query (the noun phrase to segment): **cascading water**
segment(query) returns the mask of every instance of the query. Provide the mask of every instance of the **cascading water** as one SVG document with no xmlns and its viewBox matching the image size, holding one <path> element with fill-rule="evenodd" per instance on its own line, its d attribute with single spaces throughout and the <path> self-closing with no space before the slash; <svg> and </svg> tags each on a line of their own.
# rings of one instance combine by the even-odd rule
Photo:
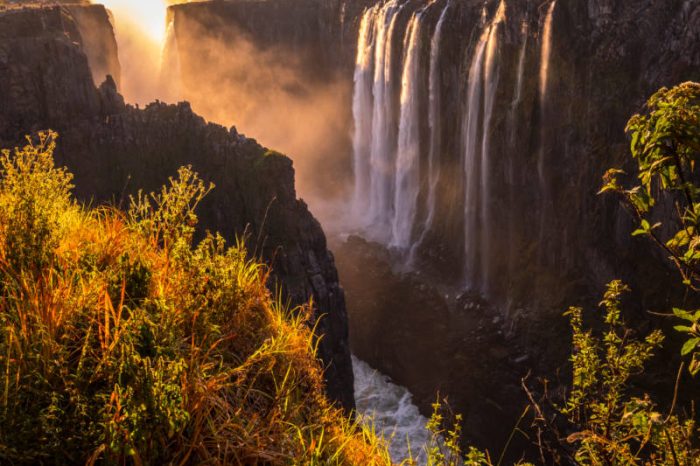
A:
<svg viewBox="0 0 700 466">
<path fill-rule="evenodd" d="M 446 3 L 443 7 L 430 43 L 429 88 L 428 124 L 430 133 L 428 164 L 428 194 L 426 202 L 426 208 L 427 212 L 420 239 L 416 242 L 414 246 L 420 245 L 424 239 L 426 234 L 431 228 L 435 219 L 437 206 L 437 189 L 441 173 L 441 168 L 439 159 L 440 151 L 440 107 L 439 54 L 443 28 L 450 4 Z M 412 255 L 416 252 L 414 247 Z"/>
<path fill-rule="evenodd" d="M 548 90 L 549 72 L 549 68 L 551 51 L 552 29 L 553 15 L 556 5 L 556 0 L 553 0 L 549 5 L 543 26 L 541 38 L 541 51 L 539 77 L 539 86 L 540 108 L 541 114 L 544 110 L 546 101 L 546 95 Z M 540 151 L 540 156 L 538 162 L 538 174 L 542 184 L 545 178 L 544 167 L 544 147 Z"/>
<path fill-rule="evenodd" d="M 370 177 L 369 205 L 366 225 L 371 227 L 373 235 L 382 240 L 387 241 L 390 231 L 390 224 L 394 209 L 392 204 L 393 194 L 395 154 L 395 135 L 393 130 L 394 112 L 393 99 L 394 95 L 392 69 L 393 39 L 396 22 L 401 7 L 395 0 L 391 0 L 382 7 L 375 23 L 375 50 L 371 141 L 369 157 L 371 170 Z"/>
<path fill-rule="evenodd" d="M 547 96 L 549 81 L 549 69 L 551 56 L 553 15 L 556 7 L 556 0 L 553 0 L 548 7 L 542 29 L 541 40 L 541 51 L 539 77 L 539 107 L 542 120 L 540 127 L 540 145 L 538 157 L 537 166 L 541 195 L 541 209 L 539 233 L 539 245 L 546 244 L 545 232 L 551 219 L 552 197 L 547 181 L 546 164 L 546 152 L 548 148 L 547 127 L 544 121 L 546 113 Z M 543 247 L 540 251 L 540 261 L 544 260 L 544 258 L 547 252 Z"/>
<path fill-rule="evenodd" d="M 355 181 L 353 205 L 353 214 L 357 219 L 361 216 L 369 203 L 369 181 L 371 174 L 371 167 L 369 161 L 369 157 L 372 133 L 372 121 L 371 117 L 372 101 L 372 90 L 374 55 L 373 51 L 375 38 L 374 34 L 377 11 L 376 6 L 367 10 L 363 16 L 360 24 L 356 63 L 354 78 L 353 113 L 355 124 L 355 129 L 353 137 L 354 167 L 354 177 Z"/>
<path fill-rule="evenodd" d="M 425 446 L 431 440 L 431 433 L 426 429 L 427 419 L 421 415 L 417 407 L 413 404 L 411 393 L 405 388 L 394 384 L 389 381 L 388 377 L 378 372 L 362 361 L 353 356 L 354 387 L 357 411 L 360 416 L 360 420 L 375 428 L 377 433 L 388 441 L 390 454 L 394 462 L 399 463 L 411 456 L 417 465 L 422 465 L 426 463 Z"/>
<path fill-rule="evenodd" d="M 476 270 L 478 255 L 478 227 L 479 223 L 478 182 L 478 166 L 479 160 L 478 133 L 480 121 L 482 94 L 483 66 L 483 59 L 488 33 L 484 33 L 476 46 L 469 71 L 467 96 L 468 102 L 465 120 L 464 143 L 465 152 L 464 157 L 464 172 L 465 210 L 464 215 L 465 223 L 464 227 L 465 237 L 465 260 L 464 265 L 468 280 L 468 285 L 472 284 L 474 280 L 472 273 Z"/>
<path fill-rule="evenodd" d="M 482 132 L 481 194 L 482 224 L 482 235 L 481 248 L 482 252 L 481 265 L 481 277 L 482 291 L 489 293 L 489 280 L 491 269 L 490 259 L 491 255 L 492 219 L 491 206 L 492 200 L 491 183 L 492 175 L 491 171 L 490 132 L 498 81 L 498 70 L 496 66 L 496 56 L 498 45 L 498 28 L 505 18 L 505 2 L 501 1 L 494 19 L 491 23 L 484 66 L 484 120 Z"/>
<path fill-rule="evenodd" d="M 354 81 L 353 112 L 355 127 L 353 138 L 355 184 L 353 202 L 353 211 L 361 229 L 369 236 L 403 252 L 412 251 L 433 223 L 437 201 L 436 193 L 440 170 L 437 160 L 439 130 L 438 65 L 440 37 L 446 17 L 447 5 L 443 6 L 430 43 L 430 59 L 428 101 L 430 139 L 428 150 L 427 200 L 421 184 L 425 178 L 421 139 L 421 130 L 426 124 L 420 111 L 424 97 L 421 53 L 424 48 L 426 11 L 437 2 L 430 2 L 412 13 L 403 33 L 402 54 L 393 51 L 399 14 L 406 5 L 391 0 L 366 10 L 360 24 Z M 396 95 L 393 71 L 401 68 L 400 93 Z M 423 207 L 425 201 L 424 226 L 417 229 L 419 207 Z M 397 56 L 401 57 L 400 67 L 391 61 Z"/>
<path fill-rule="evenodd" d="M 422 17 L 424 9 L 412 14 L 406 33 L 404 43 L 405 54 L 401 85 L 400 114 L 395 174 L 394 205 L 391 246 L 404 250 L 410 247 L 420 188 L 420 143 L 419 110 L 418 104 L 419 95 L 416 87 L 419 81 L 420 65 L 420 45 Z"/>
<path fill-rule="evenodd" d="M 539 76 L 539 86 L 541 103 L 543 103 L 546 96 L 549 76 L 549 67 L 551 51 L 551 39 L 553 15 L 556 5 L 556 0 L 553 0 L 549 5 L 545 19 L 542 32 L 541 58 Z"/>
<path fill-rule="evenodd" d="M 469 70 L 464 136 L 465 217 L 465 272 L 468 287 L 480 287 L 484 292 L 488 284 L 491 211 L 489 134 L 495 99 L 495 93 L 497 88 L 496 57 L 498 42 L 498 26 L 505 20 L 505 4 L 502 0 L 494 17 L 489 25 L 484 29 L 476 46 Z"/>
</svg>

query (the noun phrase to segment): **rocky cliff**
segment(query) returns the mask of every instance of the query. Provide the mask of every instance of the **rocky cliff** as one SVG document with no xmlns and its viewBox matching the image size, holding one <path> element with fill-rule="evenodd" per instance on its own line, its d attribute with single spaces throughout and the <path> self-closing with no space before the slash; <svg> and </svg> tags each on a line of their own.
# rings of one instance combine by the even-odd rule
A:
<svg viewBox="0 0 700 466">
<path fill-rule="evenodd" d="M 171 7 L 187 87 L 206 86 L 215 63 L 202 59 L 207 49 L 192 31 L 206 29 L 206 35 L 233 55 L 240 36 L 264 49 L 282 50 L 285 56 L 302 56 L 301 88 L 309 94 L 331 76 L 351 87 L 361 75 L 353 71 L 361 21 L 375 3 L 368 35 L 369 109 L 363 114 L 370 128 L 380 113 L 387 125 L 372 137 L 386 138 L 387 178 L 391 178 L 388 198 L 401 187 L 396 178 L 407 174 L 396 160 L 405 102 L 415 98 L 419 153 L 414 224 L 410 232 L 412 273 L 404 274 L 407 253 L 371 230 L 397 213 L 395 198 L 388 199 L 384 213 L 350 229 L 383 245 L 357 239 L 337 245 L 341 277 L 348 290 L 353 352 L 411 388 L 426 409 L 436 388 L 447 394 L 467 416 L 467 432 L 474 437 L 490 437 L 497 449 L 503 444 L 496 433 L 482 429 L 483 420 L 516 415 L 513 401 L 519 379 L 529 368 L 544 373 L 565 361 L 567 328 L 560 314 L 570 304 L 592 305 L 606 281 L 618 276 L 633 285 L 639 318 L 647 308 L 664 308 L 672 299 L 673 273 L 660 257 L 650 257 L 645 241 L 628 237 L 633 225 L 614 199 L 596 196 L 606 167 L 627 165 L 626 121 L 656 88 L 700 78 L 700 0 L 643 1 L 611 0 L 568 1 L 480 0 L 370 2 L 362 0 L 302 2 L 278 0 L 257 2 L 207 2 Z M 340 147 L 333 182 L 352 186 L 352 177 L 335 178 L 351 171 L 352 149 Z M 353 133 L 353 99 L 348 95 L 340 96 L 348 133 Z M 434 219 L 426 229 L 430 183 L 436 185 Z M 495 367 L 503 385 L 481 383 Z M 431 150 L 439 166 L 437 182 L 430 179 Z M 440 103 L 435 122 L 428 117 L 434 101 Z M 418 72 L 408 70 L 409 56 L 416 57 Z M 399 95 L 406 88 L 416 90 L 408 100 Z M 473 399 L 489 399 L 474 411 Z M 385 60 L 383 72 L 375 73 L 378 60 Z M 445 358 L 459 360 L 455 365 L 443 364 Z M 359 212 L 372 210 L 372 205 L 360 205 Z M 499 424 L 506 436 L 512 426 Z M 421 31 L 411 38 L 417 20 Z M 225 75 L 235 80 L 236 67 Z M 379 95 L 386 101 L 371 107 Z M 405 81 L 412 75 L 418 84 Z"/>
<path fill-rule="evenodd" d="M 339 285 L 333 257 L 327 248 L 324 233 L 303 202 L 296 198 L 293 163 L 285 156 L 269 150 L 229 129 L 207 122 L 193 112 L 188 104 L 168 105 L 156 102 L 141 110 L 125 104 L 110 77 L 97 89 L 92 82 L 97 70 L 114 69 L 113 40 L 104 40 L 112 30 L 102 7 L 79 8 L 45 7 L 0 11 L 0 146 L 11 146 L 27 133 L 48 128 L 60 132 L 58 162 L 65 165 L 75 174 L 76 194 L 87 202 L 125 202 L 137 187 L 146 190 L 158 189 L 182 165 L 189 164 L 206 180 L 217 185 L 198 210 L 203 228 L 220 232 L 231 242 L 237 236 L 246 238 L 251 253 L 260 255 L 271 264 L 274 272 L 272 288 L 280 287 L 292 304 L 302 304 L 313 298 L 320 342 L 319 353 L 325 365 L 328 393 L 348 409 L 354 406 L 352 372 L 347 336 L 347 322 L 343 290 Z M 99 53 L 108 65 L 89 68 L 95 58 L 88 43 L 106 47 Z M 87 28 L 103 38 L 86 41 L 82 29 L 86 20 L 96 21 Z"/>
</svg>

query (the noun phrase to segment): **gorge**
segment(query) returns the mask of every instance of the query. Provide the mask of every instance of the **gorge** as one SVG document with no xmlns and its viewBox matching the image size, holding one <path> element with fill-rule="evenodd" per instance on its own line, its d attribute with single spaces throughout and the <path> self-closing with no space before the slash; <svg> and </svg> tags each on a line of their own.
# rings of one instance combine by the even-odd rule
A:
<svg viewBox="0 0 700 466">
<path fill-rule="evenodd" d="M 423 417 L 428 415 L 437 392 L 447 397 L 453 410 L 464 415 L 464 441 L 498 451 L 504 445 L 526 401 L 519 382 L 529 372 L 554 376 L 567 362 L 569 333 L 562 312 L 570 305 L 595 306 L 606 283 L 619 276 L 633 288 L 632 305 L 642 326 L 663 325 L 645 311 L 662 309 L 683 291 L 673 286 L 673 273 L 662 257 L 649 256 L 641 239 L 629 239 L 634 225 L 616 200 L 598 196 L 603 172 L 611 166 L 629 167 L 625 122 L 657 88 L 700 79 L 700 1 L 564 0 L 244 0 L 159 3 L 157 52 L 146 59 L 133 49 L 126 56 L 118 0 L 109 1 L 114 17 L 103 7 L 82 2 L 44 2 L 61 6 L 24 7 L 14 0 L 0 7 L 0 144 L 7 148 L 29 132 L 50 127 L 61 132 L 59 160 L 76 174 L 76 193 L 85 200 L 121 202 L 136 186 L 154 190 L 182 164 L 189 164 L 218 186 L 202 207 L 203 227 L 220 231 L 230 240 L 244 234 L 251 249 L 271 263 L 277 282 L 295 305 L 313 298 L 329 395 L 350 410 L 354 407 L 351 353 L 411 391 Z M 374 380 L 360 360 L 362 381 Z M 674 349 L 663 348 L 664 358 L 674 359 Z M 672 387 L 663 387 L 664 396 L 672 397 Z"/>
</svg>

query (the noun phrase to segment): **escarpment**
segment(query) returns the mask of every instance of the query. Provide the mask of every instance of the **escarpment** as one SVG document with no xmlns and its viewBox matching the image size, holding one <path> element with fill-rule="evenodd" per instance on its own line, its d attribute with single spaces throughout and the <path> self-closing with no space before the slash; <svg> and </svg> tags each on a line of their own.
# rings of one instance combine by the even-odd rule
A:
<svg viewBox="0 0 700 466">
<path fill-rule="evenodd" d="M 115 78 L 109 78 L 97 88 L 92 81 L 104 73 L 118 73 L 118 62 L 107 14 L 101 6 L 70 6 L 0 10 L 0 145 L 8 148 L 29 133 L 49 128 L 61 133 L 57 163 L 66 165 L 75 175 L 75 193 L 87 203 L 109 202 L 124 205 L 137 187 L 146 191 L 158 189 L 181 165 L 190 165 L 208 182 L 217 185 L 198 209 L 202 228 L 220 232 L 231 242 L 244 237 L 251 252 L 264 258 L 273 268 L 271 288 L 280 288 L 291 304 L 299 305 L 313 299 L 320 358 L 324 361 L 328 395 L 347 408 L 354 407 L 352 375 L 344 294 L 339 284 L 332 254 L 328 251 L 323 230 L 303 201 L 297 199 L 292 161 L 231 129 L 206 122 L 193 112 L 187 103 L 172 105 L 156 102 L 142 109 L 126 105 L 117 91 Z M 95 22 L 88 29 L 95 34 L 88 38 L 82 29 L 87 20 Z"/>
</svg>

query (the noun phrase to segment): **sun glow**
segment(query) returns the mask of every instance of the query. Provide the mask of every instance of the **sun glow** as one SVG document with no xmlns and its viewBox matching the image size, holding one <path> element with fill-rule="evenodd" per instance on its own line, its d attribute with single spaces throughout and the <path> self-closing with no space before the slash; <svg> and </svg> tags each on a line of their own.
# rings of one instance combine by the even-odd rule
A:
<svg viewBox="0 0 700 466">
<path fill-rule="evenodd" d="M 164 40 L 166 32 L 166 24 L 167 4 L 166 0 L 103 0 L 100 2 L 113 12 L 118 21 L 121 19 L 126 21 L 143 33 L 152 41 L 160 45 Z"/>
</svg>

